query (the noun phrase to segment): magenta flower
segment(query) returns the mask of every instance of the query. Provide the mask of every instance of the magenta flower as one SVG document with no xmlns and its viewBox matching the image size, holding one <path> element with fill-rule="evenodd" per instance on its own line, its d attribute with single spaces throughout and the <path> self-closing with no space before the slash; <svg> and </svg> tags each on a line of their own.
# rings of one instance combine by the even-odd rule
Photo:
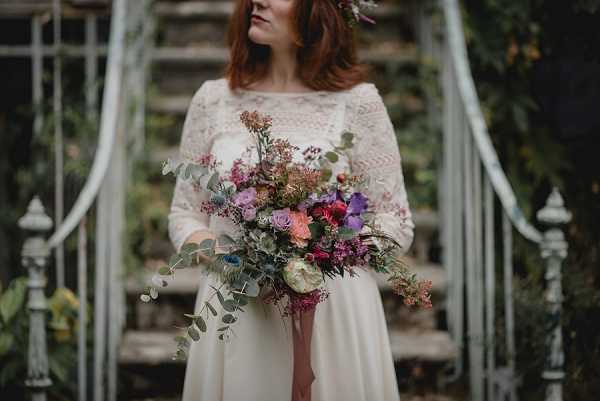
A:
<svg viewBox="0 0 600 401">
<path fill-rule="evenodd" d="M 288 208 L 278 210 L 273 210 L 271 217 L 271 225 L 276 229 L 282 231 L 286 231 L 290 228 L 292 224 L 292 220 L 290 214 L 290 209 Z"/>
</svg>

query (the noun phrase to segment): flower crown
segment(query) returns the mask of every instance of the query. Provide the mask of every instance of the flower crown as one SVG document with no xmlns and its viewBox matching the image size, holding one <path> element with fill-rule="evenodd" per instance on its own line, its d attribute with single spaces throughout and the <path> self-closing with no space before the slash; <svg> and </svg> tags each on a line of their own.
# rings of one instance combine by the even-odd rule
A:
<svg viewBox="0 0 600 401">
<path fill-rule="evenodd" d="M 341 8 L 348 23 L 352 27 L 360 21 L 365 21 L 370 23 L 375 24 L 374 20 L 366 16 L 361 12 L 364 10 L 368 10 L 377 7 L 377 5 L 374 0 L 338 0 L 338 7 Z"/>
</svg>

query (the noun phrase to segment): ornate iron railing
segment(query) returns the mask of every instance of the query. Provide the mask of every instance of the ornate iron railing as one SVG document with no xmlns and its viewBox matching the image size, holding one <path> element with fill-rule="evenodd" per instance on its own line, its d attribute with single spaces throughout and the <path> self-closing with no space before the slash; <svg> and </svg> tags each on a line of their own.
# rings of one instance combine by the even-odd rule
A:
<svg viewBox="0 0 600 401">
<path fill-rule="evenodd" d="M 501 166 L 491 141 L 470 70 L 458 0 L 441 0 L 445 22 L 445 38 L 442 60 L 443 70 L 442 77 L 444 97 L 443 129 L 444 137 L 443 162 L 444 186 L 441 190 L 443 223 L 444 263 L 449 275 L 448 321 L 453 338 L 459 348 L 467 347 L 471 396 L 473 401 L 516 400 L 519 380 L 515 371 L 515 351 L 513 300 L 512 227 L 526 239 L 540 246 L 541 254 L 546 264 L 546 288 L 545 299 L 547 307 L 546 364 L 542 376 L 547 385 L 546 400 L 562 400 L 563 357 L 560 320 L 561 310 L 561 265 L 566 256 L 567 246 L 561 226 L 569 222 L 570 216 L 557 189 L 553 189 L 544 208 L 537 213 L 538 220 L 549 228 L 542 233 L 528 222 L 518 205 L 514 192 Z M 500 201 L 502 217 L 502 270 L 506 351 L 506 366 L 496 366 L 495 343 L 495 278 L 496 269 L 494 205 L 495 197 Z M 462 351 L 454 364 L 454 373 L 447 380 L 452 380 L 460 376 L 463 370 Z M 466 320 L 463 312 L 466 306 Z"/>
<path fill-rule="evenodd" d="M 122 286 L 122 237 L 125 208 L 125 190 L 128 173 L 127 153 L 129 137 L 143 138 L 146 59 L 143 54 L 148 33 L 144 26 L 150 4 L 149 0 L 138 1 L 116 0 L 112 1 L 110 36 L 108 50 L 98 44 L 97 17 L 93 12 L 82 12 L 81 16 L 85 21 L 85 46 L 68 46 L 75 52 L 67 53 L 61 42 L 61 1 L 53 0 L 54 45 L 50 49 L 43 45 L 41 36 L 42 16 L 34 12 L 31 18 L 32 28 L 32 42 L 30 47 L 19 46 L 15 49 L 7 46 L 0 47 L 0 56 L 26 56 L 32 59 L 33 100 L 35 113 L 34 132 L 40 134 L 44 122 L 40 105 L 43 98 L 43 56 L 54 57 L 53 96 L 55 126 L 55 206 L 56 230 L 47 241 L 43 233 L 51 229 L 53 221 L 47 216 L 39 197 L 34 197 L 25 216 L 20 219 L 19 226 L 28 233 L 22 251 L 22 262 L 29 272 L 29 293 L 30 329 L 27 385 L 35 401 L 46 400 L 46 392 L 51 383 L 48 370 L 48 355 L 46 347 L 46 302 L 44 291 L 46 287 L 45 268 L 51 250 L 56 249 L 56 287 L 65 286 L 65 273 L 62 243 L 78 226 L 78 295 L 80 300 L 78 337 L 78 400 L 85 401 L 91 391 L 95 401 L 117 400 L 117 355 L 124 318 L 124 294 Z M 63 221 L 63 197 L 62 82 L 62 58 L 68 56 L 83 57 L 85 61 L 87 115 L 90 121 L 96 121 L 98 100 L 97 73 L 100 53 L 107 54 L 107 65 L 104 83 L 97 150 L 89 175 L 82 190 L 67 217 Z M 88 298 L 87 235 L 86 216 L 96 200 L 96 227 L 94 317 L 93 392 L 87 386 L 87 340 L 86 335 L 88 320 L 86 309 Z"/>
</svg>

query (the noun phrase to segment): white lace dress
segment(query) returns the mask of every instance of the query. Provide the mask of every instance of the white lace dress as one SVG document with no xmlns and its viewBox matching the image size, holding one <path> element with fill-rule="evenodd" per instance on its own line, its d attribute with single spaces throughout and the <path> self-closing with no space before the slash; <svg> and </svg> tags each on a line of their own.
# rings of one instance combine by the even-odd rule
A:
<svg viewBox="0 0 600 401">
<path fill-rule="evenodd" d="M 223 163 L 221 170 L 227 170 L 251 143 L 251 139 L 238 117 L 241 112 L 257 110 L 273 117 L 273 136 L 287 138 L 302 149 L 312 145 L 327 149 L 340 142 L 340 134 L 345 130 L 355 133 L 355 145 L 352 150 L 351 162 L 342 158 L 336 165 L 338 169 L 350 165 L 354 173 L 368 174 L 373 179 L 368 194 L 370 205 L 376 207 L 378 221 L 383 229 L 395 236 L 406 252 L 412 242 L 414 228 L 404 186 L 400 156 L 391 121 L 377 88 L 371 83 L 362 83 L 349 90 L 339 92 L 321 91 L 305 93 L 274 93 L 245 90 L 230 91 L 225 78 L 204 82 L 194 96 L 187 113 L 180 146 L 181 157 L 190 159 L 202 153 L 211 152 Z M 360 271 L 360 277 L 328 280 L 329 298 L 317 306 L 311 347 L 312 367 L 316 378 L 312 385 L 312 401 L 398 401 L 399 395 L 387 329 L 378 287 L 371 273 Z M 199 341 L 192 344 L 187 364 L 183 401 L 288 401 L 291 397 L 293 357 L 290 319 L 283 321 L 275 306 L 261 304 L 249 304 L 233 327 L 236 333 L 228 343 L 217 339 L 218 319 L 209 319 L 207 332 Z M 206 199 L 205 191 L 196 192 L 185 181 L 177 181 L 169 216 L 169 231 L 172 242 L 178 250 L 189 235 L 198 230 L 209 229 L 216 233 L 236 230 L 228 222 L 218 216 L 209 217 L 200 211 L 199 204 Z M 202 276 L 197 295 L 196 312 L 211 292 L 209 285 L 217 284 L 212 276 Z"/>
</svg>

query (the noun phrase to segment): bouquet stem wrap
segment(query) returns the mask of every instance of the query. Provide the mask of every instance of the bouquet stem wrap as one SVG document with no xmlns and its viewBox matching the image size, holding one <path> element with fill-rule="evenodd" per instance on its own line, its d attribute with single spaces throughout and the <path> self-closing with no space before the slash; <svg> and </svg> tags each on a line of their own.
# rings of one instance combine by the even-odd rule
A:
<svg viewBox="0 0 600 401">
<path fill-rule="evenodd" d="M 293 373 L 292 396 L 292 401 L 311 401 L 311 385 L 315 378 L 311 365 L 311 344 L 313 325 L 314 321 L 315 307 L 308 311 L 297 312 L 292 315 L 293 347 Z"/>
</svg>

